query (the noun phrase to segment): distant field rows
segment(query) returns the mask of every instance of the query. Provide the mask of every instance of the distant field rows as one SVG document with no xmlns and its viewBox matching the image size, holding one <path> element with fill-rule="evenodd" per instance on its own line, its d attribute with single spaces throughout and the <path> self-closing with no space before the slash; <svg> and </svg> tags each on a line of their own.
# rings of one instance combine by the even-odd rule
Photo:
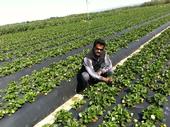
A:
<svg viewBox="0 0 170 127">
<path fill-rule="evenodd" d="M 67 45 L 62 47 L 58 46 L 58 47 L 51 48 L 51 50 L 44 50 L 40 52 L 36 53 L 26 57 L 22 57 L 14 60 L 15 61 L 5 63 L 0 66 L 0 77 L 5 77 L 3 76 L 9 75 L 18 71 L 26 67 L 30 67 L 35 64 L 38 63 L 42 62 L 42 60 L 52 57 L 64 54 L 71 50 L 79 48 L 88 44 L 89 44 L 89 41 L 83 40 L 82 41 L 71 43 L 67 43 Z M 120 48 L 123 47 L 127 46 L 127 44 L 138 39 L 154 29 L 158 27 L 162 24 L 166 23 L 170 18 L 170 16 L 167 17 L 162 19 L 160 19 L 158 20 L 134 30 L 112 41 L 113 40 L 108 41 L 108 51 L 110 54 L 116 51 Z"/>
<path fill-rule="evenodd" d="M 153 19 L 162 15 L 169 13 L 167 10 L 165 12 L 164 7 L 161 12 L 158 8 L 154 13 L 151 8 L 148 12 L 142 8 L 141 9 L 137 9 L 134 11 L 121 11 L 117 13 L 110 14 L 110 16 L 104 15 L 100 17 L 94 18 L 91 20 L 86 22 L 82 21 L 78 22 L 55 27 L 49 27 L 45 29 L 37 29 L 32 31 L 16 33 L 17 34 L 8 34 L 0 37 L 0 44 L 1 42 L 0 48 L 2 53 L 7 51 L 11 51 L 11 53 L 3 54 L 7 57 L 11 58 L 14 54 L 16 57 L 24 54 L 29 53 L 29 50 L 33 51 L 39 48 L 39 51 L 40 50 L 51 45 L 50 44 L 54 45 L 55 44 L 61 44 L 62 42 L 66 42 L 70 40 L 73 40 L 80 36 L 84 39 L 88 39 L 83 35 L 88 35 L 95 32 L 94 37 L 94 38 L 100 36 L 97 33 L 108 29 L 109 27 L 110 34 L 121 30 L 136 24 L 139 24 L 143 22 L 148 20 Z M 80 40 L 82 40 L 81 37 Z M 93 40 L 88 40 L 91 41 Z"/>
</svg>

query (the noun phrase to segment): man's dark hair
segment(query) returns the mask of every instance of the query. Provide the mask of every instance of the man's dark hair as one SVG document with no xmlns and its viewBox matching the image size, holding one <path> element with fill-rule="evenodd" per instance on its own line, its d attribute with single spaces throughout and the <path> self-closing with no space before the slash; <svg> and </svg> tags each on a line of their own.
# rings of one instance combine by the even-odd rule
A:
<svg viewBox="0 0 170 127">
<path fill-rule="evenodd" d="M 103 39 L 99 38 L 100 39 L 97 39 L 94 41 L 93 48 L 98 44 L 103 45 L 105 48 L 106 44 L 105 41 Z"/>
</svg>

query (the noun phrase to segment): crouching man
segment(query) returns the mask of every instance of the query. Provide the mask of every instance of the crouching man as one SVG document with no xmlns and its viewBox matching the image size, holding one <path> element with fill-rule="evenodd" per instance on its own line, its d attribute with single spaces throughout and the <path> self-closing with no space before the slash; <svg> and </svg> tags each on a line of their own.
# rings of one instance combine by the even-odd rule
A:
<svg viewBox="0 0 170 127">
<path fill-rule="evenodd" d="M 112 82 L 111 73 L 112 75 L 112 63 L 110 59 L 105 50 L 106 44 L 104 40 L 100 39 L 96 39 L 94 42 L 92 50 L 87 54 L 83 60 L 83 64 L 80 73 L 82 83 L 81 84 L 82 86 L 80 87 L 84 88 L 88 86 L 89 85 L 94 84 L 101 81 L 107 83 L 107 84 L 111 84 Z"/>
</svg>

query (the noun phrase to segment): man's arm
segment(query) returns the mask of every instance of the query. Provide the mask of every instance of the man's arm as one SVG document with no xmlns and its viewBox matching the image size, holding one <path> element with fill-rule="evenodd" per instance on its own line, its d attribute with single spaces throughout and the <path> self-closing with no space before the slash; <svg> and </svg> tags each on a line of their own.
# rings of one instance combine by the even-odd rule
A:
<svg viewBox="0 0 170 127">
<path fill-rule="evenodd" d="M 84 59 L 84 63 L 83 63 L 85 67 L 85 68 L 91 77 L 95 78 L 96 79 L 101 80 L 102 79 L 102 75 L 101 77 L 98 73 L 95 72 L 92 64 L 92 61 L 86 57 Z"/>
<path fill-rule="evenodd" d="M 85 68 L 91 77 L 92 76 L 94 78 L 105 82 L 108 83 L 112 80 L 111 79 L 106 77 L 101 76 L 96 72 L 95 72 L 93 68 L 92 61 L 89 59 L 85 57 L 84 59 L 84 63 L 83 63 L 85 67 Z"/>
</svg>

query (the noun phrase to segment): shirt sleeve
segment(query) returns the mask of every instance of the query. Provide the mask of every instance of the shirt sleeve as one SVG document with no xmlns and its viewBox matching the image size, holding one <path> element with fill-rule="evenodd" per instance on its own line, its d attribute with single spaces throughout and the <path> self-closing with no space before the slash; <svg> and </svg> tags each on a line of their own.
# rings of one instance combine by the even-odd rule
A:
<svg viewBox="0 0 170 127">
<path fill-rule="evenodd" d="M 89 58 L 85 57 L 84 60 L 83 66 L 84 65 L 86 70 L 89 74 L 91 76 L 96 79 L 102 80 L 101 79 L 102 77 L 95 72 L 93 67 L 92 62 Z"/>
<path fill-rule="evenodd" d="M 105 57 L 105 66 L 101 69 L 102 73 L 107 73 L 105 72 L 112 71 L 110 72 L 114 71 L 111 69 L 113 68 L 112 63 L 109 57 L 110 56 L 106 54 Z"/>
</svg>

